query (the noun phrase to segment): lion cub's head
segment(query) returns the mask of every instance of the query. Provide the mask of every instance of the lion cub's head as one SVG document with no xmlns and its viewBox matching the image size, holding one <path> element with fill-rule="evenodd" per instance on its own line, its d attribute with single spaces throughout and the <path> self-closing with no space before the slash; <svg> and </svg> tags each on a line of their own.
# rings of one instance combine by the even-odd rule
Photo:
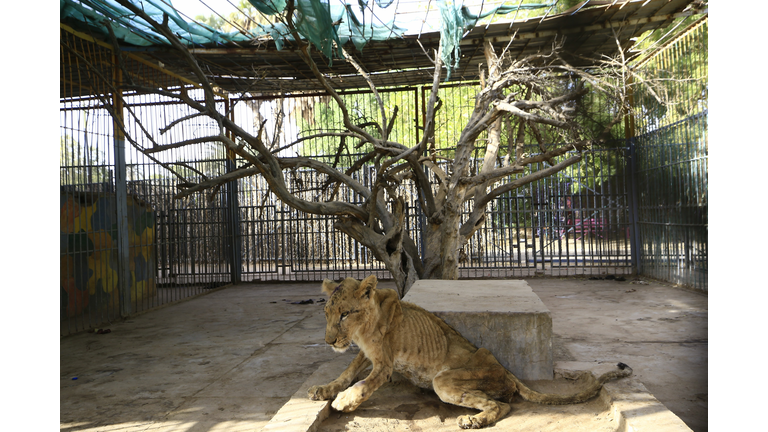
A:
<svg viewBox="0 0 768 432">
<path fill-rule="evenodd" d="M 324 309 L 327 322 L 325 340 L 336 352 L 343 352 L 347 350 L 352 342 L 358 335 L 362 336 L 375 322 L 377 318 L 374 293 L 378 278 L 372 275 L 361 281 L 351 278 L 344 279 L 340 284 L 327 279 L 322 284 L 322 290 L 329 298 Z"/>
</svg>

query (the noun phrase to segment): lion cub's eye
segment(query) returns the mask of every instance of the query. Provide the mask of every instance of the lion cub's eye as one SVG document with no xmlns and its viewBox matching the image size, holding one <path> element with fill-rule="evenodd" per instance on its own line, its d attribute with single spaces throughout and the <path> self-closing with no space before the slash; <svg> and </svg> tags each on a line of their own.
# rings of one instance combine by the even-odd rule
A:
<svg viewBox="0 0 768 432">
<path fill-rule="evenodd" d="M 345 319 L 349 314 L 349 312 L 345 312 L 341 314 L 341 319 Z"/>
</svg>

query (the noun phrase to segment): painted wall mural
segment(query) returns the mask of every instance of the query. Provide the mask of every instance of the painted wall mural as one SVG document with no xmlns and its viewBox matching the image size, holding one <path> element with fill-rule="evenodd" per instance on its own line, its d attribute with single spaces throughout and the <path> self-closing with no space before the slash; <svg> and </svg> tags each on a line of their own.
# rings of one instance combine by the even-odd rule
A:
<svg viewBox="0 0 768 432">
<path fill-rule="evenodd" d="M 117 220 L 114 193 L 82 194 L 62 193 L 60 205 L 60 278 L 61 318 L 72 317 L 85 313 L 102 313 L 119 314 L 120 295 L 118 285 Z M 131 300 L 135 303 L 156 295 L 155 275 L 154 222 L 154 211 L 146 204 L 129 195 L 127 204 L 129 233 L 129 256 L 131 284 Z"/>
</svg>

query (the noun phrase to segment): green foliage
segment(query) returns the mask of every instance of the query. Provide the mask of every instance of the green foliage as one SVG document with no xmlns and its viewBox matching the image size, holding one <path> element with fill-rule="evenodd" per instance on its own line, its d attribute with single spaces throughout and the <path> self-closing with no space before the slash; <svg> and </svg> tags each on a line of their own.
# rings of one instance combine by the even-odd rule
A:
<svg viewBox="0 0 768 432">
<path fill-rule="evenodd" d="M 66 135 L 60 138 L 60 185 L 72 185 L 98 183 L 102 183 L 111 181 L 110 170 L 103 151 L 92 145 L 82 145 L 70 135 Z"/>
<path fill-rule="evenodd" d="M 640 125 L 639 129 L 658 130 L 661 125 L 684 119 L 706 108 L 707 92 L 707 31 L 704 23 L 704 30 L 677 43 L 667 54 L 660 55 L 645 64 L 636 72 L 642 76 L 667 79 L 660 88 L 664 99 L 676 102 L 671 104 L 662 104 L 649 92 L 635 92 L 635 103 L 638 116 L 648 119 L 646 125 Z M 611 128 L 608 137 L 603 136 L 607 125 L 621 107 L 600 92 L 590 91 L 576 106 L 575 114 L 586 138 L 609 138 L 604 148 L 595 148 L 578 163 L 556 174 L 557 183 L 569 184 L 571 194 L 581 193 L 584 188 L 596 189 L 613 177 L 623 176 L 624 162 L 618 155 L 625 144 L 625 122 L 620 122 Z M 450 159 L 454 156 L 454 147 L 473 111 L 478 85 L 447 86 L 440 89 L 441 108 L 436 114 L 435 147 L 439 156 Z M 416 132 L 413 123 L 422 124 L 422 100 L 429 100 L 428 88 L 423 95 L 419 92 L 382 93 L 388 115 L 399 105 L 401 115 L 389 139 L 411 146 L 416 143 L 422 131 Z M 321 103 L 310 104 L 305 108 L 310 115 L 304 115 L 300 125 L 304 135 L 331 130 L 339 131 L 344 130 L 338 108 L 329 98 Z M 343 95 L 353 121 L 358 124 L 381 120 L 374 96 L 366 93 Z M 339 149 L 340 138 L 335 137 L 303 142 L 300 154 L 334 156 Z M 518 119 L 502 122 L 501 139 L 502 143 L 498 157 L 503 160 L 514 148 L 520 124 Z M 545 145 L 564 142 L 558 131 L 540 125 L 538 131 Z M 527 126 L 522 137 L 528 154 L 538 154 L 538 139 Z M 553 94 L 559 94 L 577 84 L 572 80 L 561 80 L 547 90 Z M 486 133 L 479 137 L 473 157 L 480 162 L 484 156 Z M 705 140 L 706 126 L 692 129 L 686 140 Z M 365 153 L 370 149 L 366 146 L 354 149 L 355 143 L 346 143 L 343 154 Z M 402 113 L 413 113 L 415 108 L 414 99 L 418 99 L 419 109 L 415 119 L 402 119 Z M 542 167 L 527 167 L 523 176 Z M 378 136 L 377 128 L 369 126 L 368 131 Z M 566 155 L 552 161 L 556 163 L 564 159 Z M 665 32 L 660 31 L 656 38 L 660 38 Z M 521 93 L 524 89 L 510 89 Z M 567 4 L 558 6 L 567 10 Z"/>
<path fill-rule="evenodd" d="M 599 150 L 585 154 L 581 162 L 573 165 L 558 173 L 558 177 L 569 184 L 571 194 L 578 194 L 585 188 L 593 190 L 605 183 L 612 181 L 616 176 L 623 173 L 624 163 L 624 159 L 618 156 L 616 151 L 605 151 Z M 623 144 L 623 140 L 618 142 Z"/>
<path fill-rule="evenodd" d="M 523 188 L 518 190 L 507 192 L 499 196 L 493 201 L 492 206 L 489 212 L 491 216 L 490 220 L 493 228 L 515 228 L 522 229 L 532 227 L 534 215 L 533 202 L 529 188 Z"/>
<path fill-rule="evenodd" d="M 200 23 L 205 24 L 216 30 L 224 32 L 240 31 L 241 30 L 249 31 L 258 28 L 259 24 L 269 24 L 269 20 L 263 15 L 247 0 L 240 0 L 236 7 L 244 13 L 236 12 L 232 12 L 224 17 L 214 14 L 194 16 L 194 20 Z"/>
<path fill-rule="evenodd" d="M 205 24 L 213 29 L 223 31 L 224 27 L 229 25 L 224 20 L 224 19 L 217 15 L 213 14 L 206 16 L 202 15 L 198 15 L 193 18 L 196 21 L 202 24 Z"/>
<path fill-rule="evenodd" d="M 555 2 L 554 6 L 550 7 L 544 7 L 528 9 L 525 8 L 526 5 L 537 5 L 553 3 L 549 1 L 535 0 L 516 0 L 513 2 L 507 2 L 506 5 L 516 7 L 521 6 L 520 10 L 504 14 L 499 13 L 489 16 L 478 21 L 478 25 L 490 23 L 514 21 L 521 21 L 531 18 L 544 16 L 545 14 L 549 16 L 559 14 L 580 3 L 583 0 L 559 0 Z M 488 9 L 488 5 L 483 9 Z"/>
<path fill-rule="evenodd" d="M 298 128 L 301 132 L 301 137 L 323 133 L 334 132 L 341 132 L 345 130 L 342 115 L 335 102 L 329 98 L 313 98 L 299 102 L 300 115 L 295 116 Z M 341 95 L 341 97 L 348 109 L 351 120 L 354 124 L 362 125 L 376 120 L 375 99 L 371 94 Z M 331 156 L 336 154 L 342 142 L 341 137 L 326 136 L 300 142 L 299 155 L 310 157 L 315 156 Z M 371 151 L 369 142 L 359 148 L 355 148 L 358 143 L 345 141 L 343 153 L 347 155 L 354 153 L 361 153 Z M 368 132 L 378 136 L 376 128 L 371 125 L 365 128 Z"/>
<path fill-rule="evenodd" d="M 436 113 L 435 146 L 438 156 L 450 159 L 454 157 L 455 146 L 473 111 L 478 85 L 447 86 L 440 89 L 441 109 Z M 571 184 L 572 192 L 577 194 L 582 186 L 593 188 L 608 180 L 612 176 L 621 173 L 622 162 L 604 152 L 597 152 L 588 156 L 580 163 L 557 174 L 558 181 Z M 295 115 L 302 137 L 324 132 L 344 130 L 340 111 L 331 98 L 313 98 L 300 104 L 301 115 Z M 398 119 L 389 139 L 410 146 L 415 144 L 423 131 L 416 132 L 414 122 L 422 123 L 421 113 L 416 114 L 418 118 L 403 118 L 415 111 L 415 97 L 421 100 L 421 93 L 417 91 L 381 92 L 387 114 L 391 115 L 395 106 L 399 107 Z M 577 115 L 588 136 L 595 138 L 602 133 L 616 109 L 606 97 L 591 91 L 581 102 Z M 381 120 L 374 96 L 368 92 L 342 95 L 353 122 L 359 125 Z M 320 156 L 329 162 L 334 160 L 342 141 L 340 137 L 323 137 L 301 142 L 299 153 L 304 156 Z M 519 121 L 515 119 L 502 123 L 501 144 L 498 156 L 500 160 L 506 157 L 511 148 L 513 153 L 519 130 Z M 357 143 L 344 141 L 340 159 L 341 166 L 349 166 L 355 161 L 349 155 L 365 153 L 371 150 L 370 143 L 356 149 Z M 526 145 L 525 153 L 539 154 L 538 140 L 527 126 L 524 130 L 523 141 Z M 545 145 L 559 143 L 563 139 L 553 129 L 541 126 L 538 128 Z M 623 122 L 611 129 L 610 136 L 616 139 L 608 148 L 623 145 L 624 127 Z M 479 162 L 485 155 L 486 132 L 479 137 L 473 157 Z M 373 126 L 368 126 L 367 130 L 378 137 L 378 130 Z M 552 93 L 562 92 L 567 88 L 552 88 Z M 424 100 L 429 99 L 429 91 L 424 91 Z M 524 174 L 530 174 L 532 168 L 528 167 Z M 559 162 L 566 157 L 560 157 L 554 162 Z M 560 86 L 573 85 L 561 82 Z M 524 89 L 513 89 L 522 93 Z"/>
<path fill-rule="evenodd" d="M 694 21 L 696 17 L 685 17 L 675 34 L 668 36 L 663 40 L 678 37 L 674 43 L 654 52 L 652 56 L 647 57 L 638 72 L 639 77 L 637 81 L 656 82 L 653 92 L 644 86 L 637 86 L 635 93 L 635 104 L 638 135 L 648 131 L 655 130 L 667 125 L 682 121 L 707 109 L 708 91 L 708 24 L 703 22 L 692 30 L 685 26 L 688 21 Z M 655 37 L 658 42 L 663 35 L 651 34 L 643 45 L 649 44 Z M 702 135 L 693 139 L 703 139 Z"/>
<path fill-rule="evenodd" d="M 561 13 L 571 8 L 575 7 L 583 1 L 584 0 L 559 0 L 557 6 L 556 6 L 558 14 L 559 13 Z"/>
<path fill-rule="evenodd" d="M 442 102 L 442 106 L 437 112 L 435 118 L 435 147 L 440 157 L 453 158 L 456 144 L 470 118 L 474 108 L 476 94 L 480 89 L 478 85 L 466 84 L 463 85 L 439 88 L 439 97 Z M 429 99 L 431 91 L 426 91 L 425 100 Z M 479 139 L 483 140 L 488 135 L 484 132 Z"/>
<path fill-rule="evenodd" d="M 340 132 L 345 130 L 342 115 L 335 101 L 328 97 L 308 97 L 298 104 L 299 115 L 294 115 L 301 137 L 327 132 Z M 415 122 L 416 109 L 413 91 L 391 92 L 381 91 L 380 95 L 385 106 L 387 121 L 391 120 L 397 106 L 398 112 L 394 125 L 388 139 L 408 146 L 414 145 L 417 141 Z M 352 93 L 340 95 L 346 106 L 352 123 L 359 125 L 365 125 L 365 129 L 374 136 L 379 137 L 381 133 L 375 123 L 381 124 L 381 115 L 375 96 L 370 93 Z M 300 144 L 299 154 L 303 156 L 335 156 L 342 142 L 342 138 L 328 136 L 305 141 Z M 343 156 L 370 152 L 372 148 L 370 142 L 358 147 L 359 143 L 344 140 Z M 344 160 L 342 166 L 352 165 L 352 160 Z"/>
</svg>

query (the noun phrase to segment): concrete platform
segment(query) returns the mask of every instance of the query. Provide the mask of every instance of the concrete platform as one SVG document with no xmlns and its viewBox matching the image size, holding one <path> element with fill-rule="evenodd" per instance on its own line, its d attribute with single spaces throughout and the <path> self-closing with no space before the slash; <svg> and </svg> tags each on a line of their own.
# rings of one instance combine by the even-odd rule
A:
<svg viewBox="0 0 768 432">
<path fill-rule="evenodd" d="M 456 281 L 434 280 L 418 280 L 402 300 L 411 302 L 435 314 L 459 332 L 477 347 L 483 347 L 491 351 L 500 363 L 522 380 L 553 379 L 552 320 L 549 311 L 525 280 L 466 280 Z"/>
<path fill-rule="evenodd" d="M 323 303 L 290 304 L 295 301 L 322 298 L 319 283 L 240 284 L 108 326 L 110 334 L 83 333 L 60 339 L 59 425 L 61 431 L 136 432 L 261 431 L 291 399 L 302 402 L 302 387 L 312 376 L 322 383 L 331 379 L 351 361 L 354 351 L 339 355 L 324 344 Z M 634 285 L 625 282 L 578 279 L 533 279 L 527 282 L 549 310 L 553 320 L 553 354 L 557 367 L 564 361 L 609 364 L 618 358 L 634 368 L 634 380 L 695 432 L 707 432 L 707 352 L 707 295 L 658 284 Z M 537 419 L 544 422 L 540 430 L 567 430 L 554 428 L 584 417 L 573 405 L 558 412 L 538 411 L 538 407 L 516 402 L 503 427 Z M 392 389 L 397 396 L 391 416 L 379 416 L 381 425 L 404 419 L 423 420 L 420 406 L 436 410 L 438 420 L 447 405 L 434 403 L 429 392 L 411 395 L 399 388 Z M 640 404 L 626 411 L 637 419 L 656 422 L 665 411 L 641 391 L 627 401 Z M 444 430 L 457 430 L 447 417 Z M 394 288 L 390 281 L 379 282 L 382 288 Z M 25 425 L 36 420 L 27 416 Z M 330 413 L 333 420 L 340 413 Z"/>
<path fill-rule="evenodd" d="M 306 390 L 312 385 L 326 383 L 335 378 L 346 364 L 335 359 L 316 373 L 305 383 L 262 430 L 262 432 L 379 432 L 402 431 L 438 432 L 460 430 L 455 422 L 459 415 L 473 414 L 478 411 L 443 403 L 434 393 L 419 389 L 395 374 L 393 382 L 385 384 L 367 401 L 352 413 L 340 413 L 330 408 L 330 401 L 311 401 L 306 398 Z M 646 388 L 634 377 L 607 383 L 596 398 L 582 404 L 559 406 L 539 405 L 523 401 L 519 398 L 512 402 L 512 411 L 504 418 L 483 430 L 514 432 L 542 431 L 577 432 L 692 432 L 689 427 L 648 392 Z M 557 364 L 554 380 L 527 381 L 532 388 L 542 391 L 565 393 L 576 391 L 579 386 L 577 378 L 585 373 L 600 374 L 613 367 L 613 365 L 583 362 L 563 362 Z"/>
</svg>

